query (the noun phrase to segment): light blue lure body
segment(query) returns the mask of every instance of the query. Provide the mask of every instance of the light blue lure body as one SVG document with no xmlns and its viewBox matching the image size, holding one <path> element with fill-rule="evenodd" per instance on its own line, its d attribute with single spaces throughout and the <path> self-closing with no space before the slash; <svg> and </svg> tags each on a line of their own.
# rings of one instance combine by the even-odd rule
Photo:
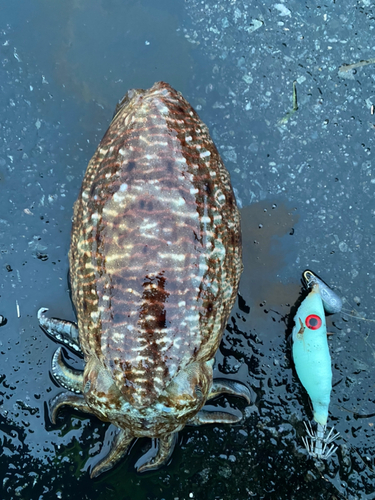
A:
<svg viewBox="0 0 375 500">
<path fill-rule="evenodd" d="M 332 386 L 332 376 L 331 361 L 328 344 L 325 317 L 323 303 L 319 289 L 319 284 L 314 283 L 310 292 L 300 306 L 294 319 L 295 325 L 292 332 L 293 344 L 292 352 L 295 366 L 299 379 L 306 390 L 312 402 L 314 414 L 314 420 L 325 427 L 328 417 L 328 411 Z"/>
<path fill-rule="evenodd" d="M 324 311 L 331 313 L 340 311 L 342 306 L 342 299 L 321 280 L 307 269 L 303 274 L 306 285 L 310 291 L 299 307 L 294 318 L 295 325 L 292 332 L 293 343 L 292 352 L 295 366 L 299 379 L 306 390 L 312 402 L 314 419 L 318 425 L 315 432 L 311 425 L 305 425 L 308 436 L 302 438 L 305 446 L 310 456 L 320 459 L 326 459 L 334 453 L 337 447 L 331 443 L 340 435 L 334 432 L 333 428 L 326 434 L 326 429 L 332 384 L 332 372 Z"/>
</svg>

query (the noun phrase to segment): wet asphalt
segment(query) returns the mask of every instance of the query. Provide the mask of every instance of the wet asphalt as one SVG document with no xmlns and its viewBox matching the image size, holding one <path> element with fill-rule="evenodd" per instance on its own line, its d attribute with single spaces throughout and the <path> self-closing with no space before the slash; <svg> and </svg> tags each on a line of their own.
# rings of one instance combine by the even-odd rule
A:
<svg viewBox="0 0 375 500">
<path fill-rule="evenodd" d="M 292 0 L 273 2 L 166 0 L 158 1 L 83 0 L 51 3 L 43 0 L 10 2 L 0 1 L 0 316 L 0 472 L 3 500 L 72 498 L 145 499 L 375 499 L 375 314 L 374 310 L 375 172 L 374 156 L 375 124 L 375 8 L 371 0 L 317 2 Z M 146 88 L 163 79 L 182 92 L 207 124 L 231 176 L 242 217 L 244 264 L 239 300 L 230 319 L 216 361 L 215 374 L 242 381 L 252 389 L 253 401 L 250 406 L 233 398 L 222 398 L 213 404 L 244 412 L 244 421 L 234 426 L 186 428 L 181 434 L 170 464 L 159 471 L 139 476 L 133 467 L 151 445 L 147 440 L 135 443 L 128 457 L 114 469 L 93 482 L 87 475 L 90 468 L 107 450 L 114 430 L 95 419 L 67 409 L 61 412 L 56 426 L 49 422 L 48 401 L 61 391 L 50 375 L 50 362 L 57 345 L 38 328 L 36 311 L 47 306 L 52 316 L 73 320 L 74 314 L 69 294 L 67 256 L 73 205 L 87 164 L 110 121 L 117 101 L 131 88 Z M 303 422 L 312 418 L 309 400 L 294 371 L 288 338 L 297 304 L 301 299 L 301 272 L 309 267 L 332 287 L 344 301 L 343 312 L 327 317 L 333 374 L 329 424 L 341 433 L 337 452 L 322 464 L 308 457 L 302 445 Z M 298 110 L 293 109 L 292 82 L 296 82 Z M 81 362 L 71 355 L 69 363 L 79 368 Z"/>
</svg>

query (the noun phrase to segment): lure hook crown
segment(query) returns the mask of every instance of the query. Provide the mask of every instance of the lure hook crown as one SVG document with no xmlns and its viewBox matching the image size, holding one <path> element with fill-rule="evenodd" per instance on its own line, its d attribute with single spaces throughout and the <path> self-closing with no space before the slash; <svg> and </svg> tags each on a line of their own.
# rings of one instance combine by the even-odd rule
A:
<svg viewBox="0 0 375 500">
<path fill-rule="evenodd" d="M 326 460 L 337 450 L 337 446 L 332 443 L 339 437 L 340 433 L 334 433 L 334 428 L 331 428 L 327 435 L 325 437 L 324 435 L 326 431 L 326 426 L 318 423 L 316 432 L 315 433 L 310 423 L 304 423 L 308 437 L 302 437 L 302 439 L 306 449 L 311 457 L 316 458 L 322 460 Z"/>
</svg>

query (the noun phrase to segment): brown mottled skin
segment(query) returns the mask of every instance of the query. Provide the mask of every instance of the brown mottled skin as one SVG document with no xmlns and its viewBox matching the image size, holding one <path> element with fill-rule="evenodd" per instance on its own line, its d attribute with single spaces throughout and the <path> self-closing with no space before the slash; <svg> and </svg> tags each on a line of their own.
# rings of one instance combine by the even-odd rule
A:
<svg viewBox="0 0 375 500">
<path fill-rule="evenodd" d="M 88 165 L 74 211 L 71 245 L 69 254 L 72 297 L 77 312 L 79 339 L 85 362 L 81 391 L 83 396 L 64 394 L 54 405 L 54 415 L 63 404 L 71 404 L 121 428 L 111 456 L 97 467 L 94 476 L 111 467 L 124 453 L 133 437 L 147 436 L 160 439 L 162 449 L 157 460 L 145 467 L 150 469 L 166 461 L 175 433 L 189 422 L 216 421 L 202 419 L 199 412 L 208 398 L 225 391 L 213 387 L 212 364 L 237 293 L 242 268 L 240 218 L 229 176 L 206 127 L 182 95 L 162 81 L 147 90 L 130 90 L 119 104 L 111 124 Z"/>
</svg>

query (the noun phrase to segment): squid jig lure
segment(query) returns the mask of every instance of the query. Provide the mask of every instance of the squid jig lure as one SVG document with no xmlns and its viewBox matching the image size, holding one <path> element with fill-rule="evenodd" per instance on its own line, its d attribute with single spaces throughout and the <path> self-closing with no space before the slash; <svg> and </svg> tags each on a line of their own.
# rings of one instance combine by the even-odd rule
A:
<svg viewBox="0 0 375 500">
<path fill-rule="evenodd" d="M 310 291 L 299 307 L 294 318 L 295 325 L 292 332 L 293 345 L 292 352 L 294 362 L 298 377 L 310 397 L 313 408 L 313 417 L 317 425 L 316 433 L 310 423 L 305 425 L 308 436 L 302 438 L 309 455 L 318 459 L 327 459 L 338 449 L 333 443 L 340 433 L 334 433 L 333 428 L 326 434 L 327 427 L 328 411 L 332 386 L 332 375 L 331 360 L 328 346 L 326 324 L 324 310 L 328 313 L 340 312 L 342 305 L 342 301 L 323 281 L 307 269 L 303 274 L 304 284 Z"/>
</svg>

